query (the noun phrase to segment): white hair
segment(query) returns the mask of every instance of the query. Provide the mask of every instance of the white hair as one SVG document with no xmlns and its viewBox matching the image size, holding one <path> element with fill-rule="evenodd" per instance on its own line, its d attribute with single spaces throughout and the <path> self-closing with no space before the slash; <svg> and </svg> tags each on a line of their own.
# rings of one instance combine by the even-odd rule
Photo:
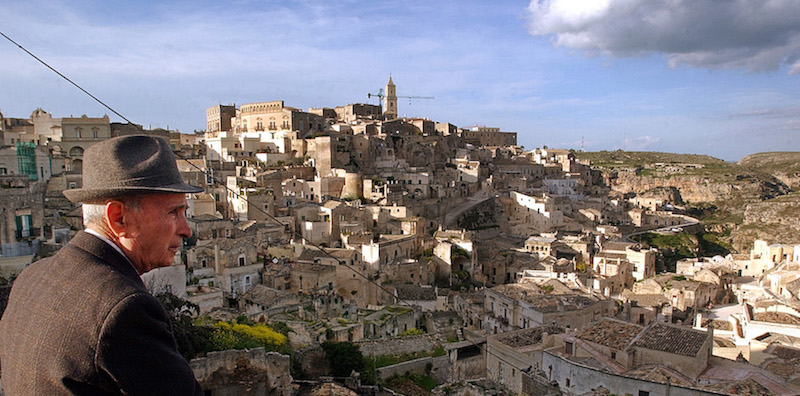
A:
<svg viewBox="0 0 800 396">
<path fill-rule="evenodd" d="M 82 203 L 83 223 L 85 228 L 92 224 L 102 224 L 105 217 L 105 204 L 96 204 Z"/>
<path fill-rule="evenodd" d="M 101 203 L 82 203 L 83 222 L 85 228 L 91 225 L 103 226 L 105 222 L 106 208 L 106 202 Z M 130 196 L 114 200 L 122 202 L 124 206 L 135 211 L 140 210 L 140 196 Z"/>
</svg>

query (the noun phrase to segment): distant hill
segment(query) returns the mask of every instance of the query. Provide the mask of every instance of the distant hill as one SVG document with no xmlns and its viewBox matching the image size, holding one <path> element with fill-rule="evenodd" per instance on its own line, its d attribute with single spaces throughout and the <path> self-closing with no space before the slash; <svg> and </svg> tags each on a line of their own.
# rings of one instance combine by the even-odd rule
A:
<svg viewBox="0 0 800 396">
<path fill-rule="evenodd" d="M 800 189 L 800 152 L 766 152 L 764 153 L 758 153 L 747 156 L 738 161 L 738 165 L 748 169 L 761 172 L 772 175 L 779 179 L 788 185 L 794 190 Z"/>
<path fill-rule="evenodd" d="M 578 159 L 591 161 L 593 167 L 600 169 L 608 186 L 619 192 L 642 194 L 665 188 L 674 188 L 691 213 L 700 219 L 707 228 L 725 235 L 737 251 L 748 251 L 754 238 L 764 238 L 771 242 L 795 243 L 800 240 L 793 235 L 800 235 L 800 212 L 792 211 L 800 202 L 800 194 L 791 192 L 800 190 L 800 152 L 784 152 L 762 153 L 750 155 L 737 162 L 729 162 L 706 155 L 681 154 L 654 152 L 631 152 L 618 150 L 594 152 L 575 152 Z"/>
<path fill-rule="evenodd" d="M 770 170 L 779 170 L 791 167 L 794 172 L 800 171 L 800 152 L 764 152 L 749 155 L 738 161 L 739 165 Z"/>
<path fill-rule="evenodd" d="M 685 164 L 721 165 L 732 164 L 723 160 L 706 155 L 690 154 L 681 154 L 658 152 L 641 152 L 617 150 L 613 151 L 585 152 L 575 152 L 577 159 L 587 159 L 591 161 L 593 165 L 600 167 L 633 167 L 659 163 Z"/>
</svg>

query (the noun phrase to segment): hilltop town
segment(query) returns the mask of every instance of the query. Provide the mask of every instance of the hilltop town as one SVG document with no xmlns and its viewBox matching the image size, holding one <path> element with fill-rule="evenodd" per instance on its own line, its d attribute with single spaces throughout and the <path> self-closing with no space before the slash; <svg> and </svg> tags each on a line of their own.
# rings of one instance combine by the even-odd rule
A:
<svg viewBox="0 0 800 396">
<path fill-rule="evenodd" d="M 170 265 L 142 276 L 153 293 L 172 303 L 176 341 L 208 394 L 335 394 L 339 395 L 420 394 L 641 395 L 800 394 L 800 244 L 794 240 L 766 240 L 750 226 L 730 238 L 730 223 L 740 224 L 771 210 L 776 224 L 796 222 L 793 184 L 772 178 L 718 192 L 702 177 L 678 178 L 722 166 L 713 160 L 657 162 L 624 166 L 622 159 L 603 164 L 589 154 L 544 146 L 530 150 L 518 145 L 517 133 L 486 126 L 461 127 L 424 118 L 399 117 L 397 88 L 390 77 L 378 105 L 361 103 L 302 110 L 277 101 L 213 106 L 206 110 L 207 130 L 191 134 L 110 121 L 108 117 L 56 117 L 38 108 L 27 118 L 0 117 L 0 295 L 6 298 L 16 276 L 35 260 L 52 255 L 83 227 L 80 210 L 62 195 L 62 191 L 81 187 L 82 153 L 94 143 L 117 136 L 146 132 L 169 140 L 185 182 L 206 190 L 189 196 L 186 216 L 193 233 Z M 220 342 L 219 335 L 262 326 L 276 335 L 263 343 Z M 726 196 L 728 204 L 725 221 L 710 221 L 708 190 Z M 758 205 L 776 199 L 779 209 L 765 209 Z M 754 198 L 745 202 L 739 193 L 752 190 Z M 359 361 L 335 360 L 337 352 Z"/>
</svg>

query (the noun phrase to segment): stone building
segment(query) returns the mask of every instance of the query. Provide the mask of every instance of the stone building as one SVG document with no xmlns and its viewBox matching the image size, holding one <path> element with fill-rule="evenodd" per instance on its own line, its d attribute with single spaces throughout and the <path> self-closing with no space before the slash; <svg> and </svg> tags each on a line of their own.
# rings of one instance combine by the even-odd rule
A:
<svg viewBox="0 0 800 396">
<path fill-rule="evenodd" d="M 383 114 L 385 120 L 390 120 L 394 119 L 398 117 L 398 107 L 396 91 L 396 86 L 393 82 L 391 76 L 390 76 L 385 89 L 385 94 L 382 99 L 383 101 L 383 107 L 384 111 Z"/>
<path fill-rule="evenodd" d="M 236 115 L 236 105 L 217 105 L 211 107 L 206 110 L 207 126 L 206 133 L 212 133 L 231 130 L 231 121 Z"/>
<path fill-rule="evenodd" d="M 44 230 L 45 220 L 44 203 L 45 184 L 31 181 L 30 177 L 26 175 L 0 175 L 0 248 L 3 257 L 13 257 L 29 255 L 33 255 L 37 252 L 41 237 L 45 234 Z"/>
<path fill-rule="evenodd" d="M 292 267 L 290 280 L 293 292 L 307 293 L 320 290 L 325 290 L 332 291 L 337 289 L 336 266 L 323 264 L 312 262 L 306 262 L 310 257 L 313 261 L 314 251 L 305 251 L 312 254 L 301 255 L 296 263 Z"/>
<path fill-rule="evenodd" d="M 369 104 L 357 103 L 355 104 L 350 104 L 343 106 L 338 106 L 334 108 L 335 114 L 338 121 L 347 123 L 351 123 L 359 119 L 376 119 L 380 117 L 382 113 L 382 109 L 381 105 L 375 105 Z"/>
<path fill-rule="evenodd" d="M 420 252 L 420 243 L 417 235 L 382 235 L 376 240 L 366 244 L 362 245 L 362 256 L 369 269 L 374 273 L 380 271 L 380 268 L 395 260 L 399 260 L 416 257 Z"/>
<path fill-rule="evenodd" d="M 532 391 L 532 377 L 541 370 L 542 358 L 542 351 L 552 345 L 551 335 L 564 333 L 564 329 L 557 326 L 538 326 L 533 328 L 525 329 L 488 336 L 486 347 L 486 373 L 488 378 L 503 385 L 516 394 L 537 394 Z"/>
<path fill-rule="evenodd" d="M 426 286 L 402 284 L 398 284 L 393 286 L 397 305 L 412 306 L 418 307 L 422 312 L 431 312 L 437 310 L 437 289 L 432 286 Z"/>
<path fill-rule="evenodd" d="M 614 301 L 595 295 L 567 294 L 549 294 L 538 286 L 527 284 L 507 284 L 493 287 L 485 290 L 486 317 L 484 327 L 490 334 L 529 328 L 549 324 L 555 324 L 574 329 L 581 329 L 596 319 L 607 316 L 613 316 L 616 312 L 616 306 Z"/>
<path fill-rule="evenodd" d="M 262 283 L 262 274 L 264 270 L 264 264 L 257 261 L 257 246 L 247 238 L 240 238 L 236 239 L 218 239 L 212 242 L 199 245 L 188 248 L 186 261 L 194 276 L 198 278 L 200 284 L 215 286 L 223 291 L 227 297 L 235 298 L 249 290 L 253 285 Z"/>
<path fill-rule="evenodd" d="M 646 249 L 637 244 L 625 242 L 603 242 L 601 245 L 601 251 L 595 254 L 593 262 L 595 265 L 604 262 L 625 260 L 631 264 L 632 276 L 637 282 L 655 276 L 657 249 Z"/>
<path fill-rule="evenodd" d="M 468 143 L 477 146 L 517 146 L 517 132 L 501 132 L 500 128 L 481 126 L 476 126 L 469 129 L 461 129 L 461 137 Z"/>
<path fill-rule="evenodd" d="M 547 196 L 539 197 L 522 194 L 513 190 L 510 195 L 513 202 L 510 209 L 512 226 L 512 230 L 515 234 L 522 235 L 530 235 L 545 232 L 550 232 L 562 228 L 564 224 L 564 217 L 562 212 L 556 208 L 554 200 Z"/>
<path fill-rule="evenodd" d="M 324 118 L 320 115 L 304 112 L 296 108 L 285 106 L 283 101 L 279 101 L 262 102 L 243 104 L 236 112 L 236 116 L 231 119 L 231 129 L 239 133 L 256 132 L 263 132 L 270 134 L 276 131 L 298 131 L 301 138 L 316 132 L 324 131 L 325 125 Z"/>
<path fill-rule="evenodd" d="M 645 327 L 606 318 L 598 321 L 579 332 L 569 332 L 555 336 L 553 346 L 544 351 L 542 358 L 542 368 L 547 379 L 556 382 L 561 389 L 577 394 L 583 394 L 601 386 L 611 393 L 622 394 L 668 394 L 695 395 L 718 394 L 710 390 L 705 391 L 700 387 L 718 381 L 711 377 L 700 379 L 712 362 L 713 333 L 662 323 L 655 323 Z"/>
<path fill-rule="evenodd" d="M 634 284 L 632 289 L 635 294 L 650 294 L 661 293 L 667 298 L 673 308 L 681 311 L 685 311 L 689 309 L 700 309 L 713 302 L 719 287 L 712 283 L 702 282 L 686 279 L 681 276 L 677 276 L 673 274 L 664 274 L 641 281 Z"/>
</svg>

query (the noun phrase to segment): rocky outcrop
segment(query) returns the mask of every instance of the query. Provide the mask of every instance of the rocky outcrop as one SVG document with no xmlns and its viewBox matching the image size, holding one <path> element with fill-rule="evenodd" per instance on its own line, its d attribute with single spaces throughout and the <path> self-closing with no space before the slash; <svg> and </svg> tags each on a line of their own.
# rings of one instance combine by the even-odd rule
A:
<svg viewBox="0 0 800 396">
<path fill-rule="evenodd" d="M 778 243 L 791 244 L 800 243 L 800 193 L 795 193 L 760 202 L 748 203 L 744 212 L 744 224 L 737 228 L 732 233 L 734 248 L 740 251 L 746 251 L 751 248 L 754 239 L 762 239 Z"/>
<path fill-rule="evenodd" d="M 641 175 L 636 169 L 626 171 L 612 171 L 607 173 L 606 181 L 611 188 L 622 193 L 632 193 L 641 194 L 650 191 L 672 187 L 678 190 L 683 201 L 693 203 L 726 201 L 736 196 L 751 197 L 757 200 L 767 199 L 788 193 L 790 189 L 782 182 L 774 178 L 753 174 L 724 175 L 726 177 L 712 178 L 707 176 L 677 175 L 664 176 L 660 175 Z"/>
<path fill-rule="evenodd" d="M 748 169 L 752 169 L 761 172 L 772 175 L 793 189 L 800 189 L 800 152 L 769 152 L 765 153 L 758 153 L 746 156 L 739 161 L 738 165 Z"/>
<path fill-rule="evenodd" d="M 292 393 L 289 356 L 273 352 L 266 352 L 263 347 L 247 350 L 229 350 L 209 353 L 205 358 L 194 359 L 189 363 L 196 377 L 204 390 L 213 394 L 236 395 L 261 394 L 278 395 L 291 395 Z"/>
</svg>

